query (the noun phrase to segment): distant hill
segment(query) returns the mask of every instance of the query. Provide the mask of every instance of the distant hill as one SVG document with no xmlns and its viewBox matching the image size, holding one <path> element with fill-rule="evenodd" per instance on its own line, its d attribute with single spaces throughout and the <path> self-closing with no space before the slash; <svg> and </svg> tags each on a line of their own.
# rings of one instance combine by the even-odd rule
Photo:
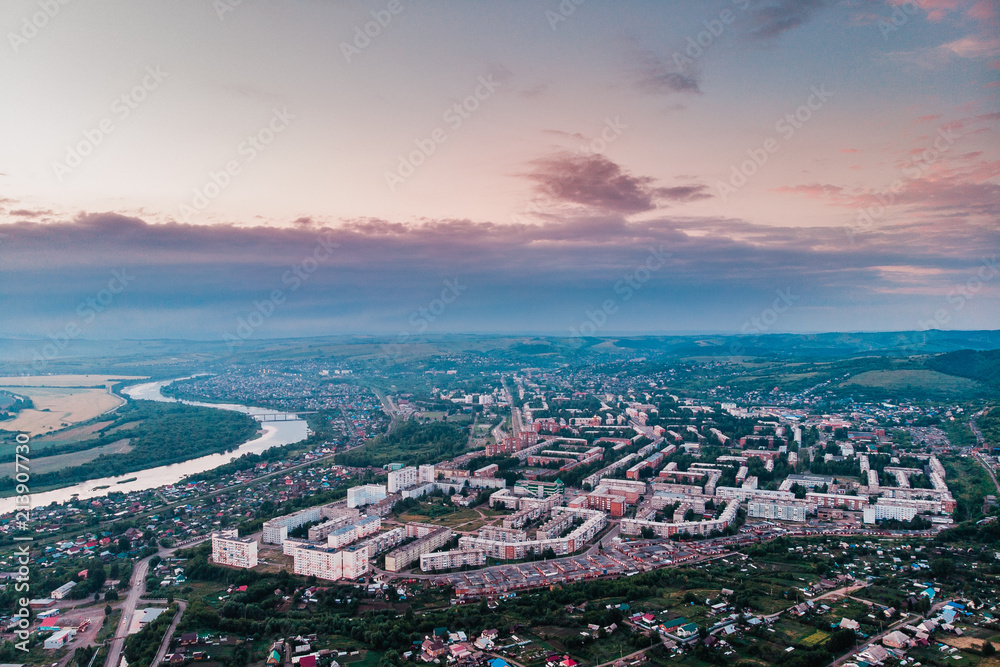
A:
<svg viewBox="0 0 1000 667">
<path fill-rule="evenodd" d="M 313 360 L 370 362 L 387 368 L 421 361 L 435 368 L 447 363 L 452 354 L 476 354 L 484 359 L 528 366 L 568 363 L 597 363 L 641 359 L 660 361 L 682 358 L 763 358 L 777 361 L 792 359 L 835 360 L 859 355 L 893 357 L 965 352 L 965 356 L 943 359 L 932 369 L 958 377 L 985 380 L 996 368 L 995 356 L 975 357 L 968 354 L 1000 349 L 1000 331 L 934 331 L 902 332 L 732 335 L 714 334 L 569 337 L 563 336 L 491 334 L 456 334 L 396 336 L 354 335 L 278 339 L 252 338 L 232 347 L 220 340 L 74 340 L 55 357 L 40 365 L 31 362 L 49 340 L 0 339 L 0 374 L 79 373 L 96 371 L 112 373 L 150 374 L 151 369 L 165 377 L 212 369 L 216 364 L 294 362 Z"/>
<path fill-rule="evenodd" d="M 938 355 L 927 360 L 926 365 L 934 370 L 951 375 L 975 380 L 994 387 L 1000 388 L 1000 350 L 971 350 L 967 349 Z"/>
</svg>

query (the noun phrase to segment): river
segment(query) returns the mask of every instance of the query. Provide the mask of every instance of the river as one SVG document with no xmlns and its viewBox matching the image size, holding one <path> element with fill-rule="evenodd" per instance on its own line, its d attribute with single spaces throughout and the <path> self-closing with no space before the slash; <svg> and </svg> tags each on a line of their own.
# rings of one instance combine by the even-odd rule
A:
<svg viewBox="0 0 1000 667">
<path fill-rule="evenodd" d="M 264 433 L 260 437 L 248 441 L 232 452 L 212 454 L 182 462 L 124 474 L 119 476 L 91 480 L 67 487 L 45 492 L 32 494 L 32 507 L 44 507 L 53 502 L 64 503 L 73 498 L 87 499 L 105 496 L 112 491 L 128 492 L 139 491 L 177 483 L 188 476 L 213 469 L 247 453 L 260 453 L 272 447 L 298 442 L 307 438 L 307 425 L 304 419 L 297 418 L 284 421 L 269 421 L 260 423 Z M 160 390 L 175 379 L 136 385 L 125 388 L 122 393 L 132 399 L 165 402 L 179 402 L 190 405 L 241 412 L 252 415 L 285 415 L 282 411 L 231 404 L 206 403 L 175 399 L 163 395 Z M 14 497 L 0 498 L 0 514 L 15 511 Z"/>
</svg>

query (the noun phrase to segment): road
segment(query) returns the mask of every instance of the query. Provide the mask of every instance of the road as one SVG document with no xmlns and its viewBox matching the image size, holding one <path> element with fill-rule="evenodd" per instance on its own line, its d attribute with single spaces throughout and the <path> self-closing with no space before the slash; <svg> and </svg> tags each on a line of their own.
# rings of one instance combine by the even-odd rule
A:
<svg viewBox="0 0 1000 667">
<path fill-rule="evenodd" d="M 998 496 L 1000 496 L 1000 484 L 994 472 L 993 467 L 985 458 L 981 453 L 975 454 L 976 459 L 985 469 L 989 475 L 997 491 Z"/>
<path fill-rule="evenodd" d="M 645 654 L 650 648 L 644 648 L 627 655 L 626 655 L 614 660 L 597 665 L 596 667 L 614 667 L 620 664 L 624 664 L 631 659 Z"/>
<path fill-rule="evenodd" d="M 983 466 L 990 476 L 999 496 L 1000 496 L 1000 484 L 994 472 L 992 464 L 988 462 L 984 454 L 978 452 L 974 454 L 977 461 Z M 970 429 L 974 434 L 977 440 L 977 446 L 981 448 L 985 445 L 985 439 L 981 431 L 975 421 L 975 418 L 985 413 L 984 409 L 970 416 L 969 425 Z"/>
<path fill-rule="evenodd" d="M 399 413 L 398 409 L 390 397 L 383 392 L 377 389 L 373 391 L 380 400 L 383 406 L 383 410 L 390 418 L 390 423 L 386 430 L 386 434 L 390 434 L 399 423 Z"/>
<path fill-rule="evenodd" d="M 118 628 L 111 642 L 105 667 L 117 667 L 120 661 L 125 641 L 128 635 L 128 629 L 137 606 L 145 591 L 146 587 L 145 582 L 151 556 L 135 563 L 132 571 L 129 594 L 121 608 L 122 613 Z M 166 549 L 160 549 L 157 554 L 162 558 L 172 555 L 177 549 L 187 548 L 209 539 L 209 535 L 189 541 L 179 546 Z M 181 614 L 178 614 L 166 637 L 170 637 L 186 606 L 183 602 L 181 606 Z"/>
<path fill-rule="evenodd" d="M 808 599 L 811 601 L 816 601 L 835 596 L 850 597 L 850 593 L 860 589 L 865 588 L 868 584 L 856 584 L 827 592 L 819 596 Z M 767 620 L 772 620 L 801 603 L 797 603 L 781 611 L 762 617 Z"/>
<path fill-rule="evenodd" d="M 133 568 L 131 577 L 129 594 L 121 608 L 122 613 L 117 630 L 111 642 L 104 667 L 118 667 L 121 658 L 125 640 L 128 635 L 128 630 L 137 605 L 140 599 L 145 592 L 145 580 L 151 556 L 137 562 Z"/>
<path fill-rule="evenodd" d="M 177 603 L 179 608 L 175 615 L 171 624 L 164 636 L 155 658 L 151 663 L 151 667 L 161 664 L 164 660 L 172 637 L 186 609 L 186 602 L 180 599 Z"/>
</svg>

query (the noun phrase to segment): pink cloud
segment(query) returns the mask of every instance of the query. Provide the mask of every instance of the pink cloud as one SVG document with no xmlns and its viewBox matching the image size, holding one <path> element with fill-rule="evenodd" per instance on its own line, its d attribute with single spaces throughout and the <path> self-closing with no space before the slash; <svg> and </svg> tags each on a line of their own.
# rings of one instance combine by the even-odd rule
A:
<svg viewBox="0 0 1000 667">
<path fill-rule="evenodd" d="M 998 16 L 998 9 L 995 0 L 980 0 L 967 10 L 967 15 L 976 20 L 996 24 Z"/>
<path fill-rule="evenodd" d="M 935 22 L 942 20 L 947 13 L 956 10 L 962 3 L 958 0 L 916 0 L 916 4 L 927 13 L 928 20 Z M 899 6 L 909 4 L 914 0 L 890 0 L 889 4 L 892 6 Z"/>
</svg>

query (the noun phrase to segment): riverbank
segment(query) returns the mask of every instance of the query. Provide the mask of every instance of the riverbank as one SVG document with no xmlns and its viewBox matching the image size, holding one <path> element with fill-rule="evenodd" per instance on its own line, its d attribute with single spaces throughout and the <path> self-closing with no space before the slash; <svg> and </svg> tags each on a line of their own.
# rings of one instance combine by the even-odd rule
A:
<svg viewBox="0 0 1000 667">
<path fill-rule="evenodd" d="M 233 451 L 206 455 L 184 461 L 82 482 L 49 491 L 31 493 L 33 507 L 43 507 L 53 502 L 63 503 L 75 498 L 87 499 L 104 496 L 112 492 L 129 492 L 145 490 L 178 483 L 188 476 L 204 472 L 225 464 L 247 453 L 259 453 L 271 448 L 299 442 L 307 438 L 307 426 L 305 421 L 296 417 L 285 421 L 263 421 L 257 435 L 248 439 Z M 285 415 L 281 411 L 231 404 L 215 404 L 173 399 L 162 395 L 161 388 L 175 380 L 139 384 L 124 388 L 121 393 L 130 399 L 172 403 L 180 403 L 201 407 L 239 412 L 256 417 L 268 415 Z M 15 498 L 0 498 L 0 514 L 15 510 Z"/>
</svg>

